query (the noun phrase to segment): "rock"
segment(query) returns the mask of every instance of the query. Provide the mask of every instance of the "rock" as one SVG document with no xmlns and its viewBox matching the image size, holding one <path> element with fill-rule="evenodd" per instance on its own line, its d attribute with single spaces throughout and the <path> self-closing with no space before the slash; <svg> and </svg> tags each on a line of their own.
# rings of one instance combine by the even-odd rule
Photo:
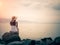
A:
<svg viewBox="0 0 60 45">
<path fill-rule="evenodd" d="M 5 43 L 9 43 L 15 41 L 21 41 L 21 40 L 18 34 L 13 32 L 7 32 L 3 34 L 2 39 Z"/>
<path fill-rule="evenodd" d="M 56 37 L 54 41 L 56 44 L 56 45 L 60 45 L 60 37 Z"/>
<path fill-rule="evenodd" d="M 56 43 L 60 43 L 60 37 L 56 37 L 55 40 Z"/>
<path fill-rule="evenodd" d="M 49 45 L 53 42 L 52 38 L 48 37 L 50 38 L 47 38 L 41 39 L 42 43 L 42 45 Z"/>
<path fill-rule="evenodd" d="M 4 44 L 0 44 L 1 45 L 6 45 Z"/>
<path fill-rule="evenodd" d="M 15 42 L 11 42 L 6 45 L 23 45 L 23 42 L 17 41 L 13 41 Z"/>
<path fill-rule="evenodd" d="M 30 45 L 31 41 L 30 39 L 25 39 L 23 45 Z"/>
<path fill-rule="evenodd" d="M 0 40 L 0 44 L 5 44 L 5 43 L 1 38 Z"/>
<path fill-rule="evenodd" d="M 28 45 L 35 45 L 35 43 L 36 45 L 35 40 L 31 40 L 31 43 Z"/>
<path fill-rule="evenodd" d="M 2 40 L 0 38 L 0 44 Z"/>
<path fill-rule="evenodd" d="M 41 41 L 39 40 L 34 42 L 37 44 L 35 45 L 41 45 Z"/>
</svg>

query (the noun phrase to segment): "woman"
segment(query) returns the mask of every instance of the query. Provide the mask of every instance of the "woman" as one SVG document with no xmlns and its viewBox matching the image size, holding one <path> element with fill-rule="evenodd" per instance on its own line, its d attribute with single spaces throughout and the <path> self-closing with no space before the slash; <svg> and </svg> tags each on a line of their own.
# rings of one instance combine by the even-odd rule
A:
<svg viewBox="0 0 60 45">
<path fill-rule="evenodd" d="M 13 16 L 11 21 L 10 22 L 11 28 L 10 32 L 14 33 L 18 33 L 19 35 L 18 23 L 16 20 L 17 18 L 14 16 Z"/>
</svg>

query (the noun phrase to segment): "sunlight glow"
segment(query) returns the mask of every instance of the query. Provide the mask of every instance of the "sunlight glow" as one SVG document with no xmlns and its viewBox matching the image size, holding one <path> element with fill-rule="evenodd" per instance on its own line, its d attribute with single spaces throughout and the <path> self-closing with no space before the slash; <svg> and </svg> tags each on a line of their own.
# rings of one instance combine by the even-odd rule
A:
<svg viewBox="0 0 60 45">
<path fill-rule="evenodd" d="M 2 1 L 1 3 L 0 1 L 0 8 L 3 4 Z"/>
</svg>

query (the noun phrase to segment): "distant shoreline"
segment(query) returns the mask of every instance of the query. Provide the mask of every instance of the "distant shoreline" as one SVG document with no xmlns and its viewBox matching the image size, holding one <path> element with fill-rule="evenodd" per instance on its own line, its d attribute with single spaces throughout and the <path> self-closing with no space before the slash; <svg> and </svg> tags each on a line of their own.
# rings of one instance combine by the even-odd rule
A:
<svg viewBox="0 0 60 45">
<path fill-rule="evenodd" d="M 40 22 L 34 21 L 22 20 L 18 20 L 18 22 L 23 23 L 30 23 L 41 24 L 60 24 L 60 22 Z M 10 22 L 10 19 L 6 19 L 2 18 L 0 19 L 0 23 L 5 23 Z"/>
</svg>

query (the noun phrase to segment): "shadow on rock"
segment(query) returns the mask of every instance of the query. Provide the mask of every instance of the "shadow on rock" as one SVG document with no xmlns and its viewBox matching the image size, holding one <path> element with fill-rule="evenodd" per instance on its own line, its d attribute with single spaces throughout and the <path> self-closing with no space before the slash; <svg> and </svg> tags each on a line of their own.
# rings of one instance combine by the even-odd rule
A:
<svg viewBox="0 0 60 45">
<path fill-rule="evenodd" d="M 21 41 L 20 37 L 19 37 L 18 33 L 14 32 L 7 32 L 3 34 L 2 39 L 6 44 L 7 44 L 14 41 Z"/>
</svg>

